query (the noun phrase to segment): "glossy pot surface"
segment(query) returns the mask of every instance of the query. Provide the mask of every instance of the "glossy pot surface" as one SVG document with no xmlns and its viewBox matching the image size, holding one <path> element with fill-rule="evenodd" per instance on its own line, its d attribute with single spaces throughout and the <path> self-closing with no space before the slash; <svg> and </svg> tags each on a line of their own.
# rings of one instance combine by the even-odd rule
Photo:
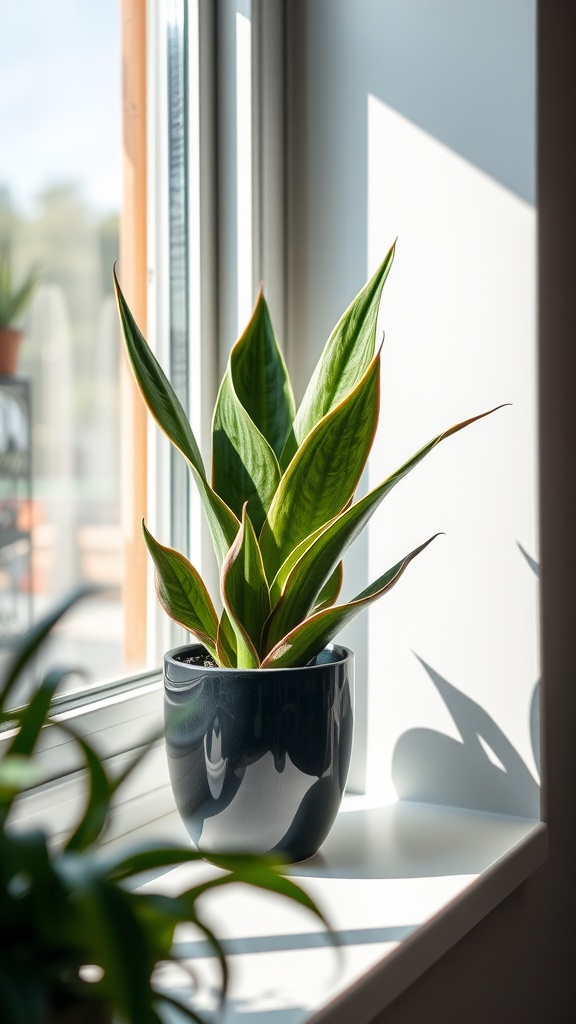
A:
<svg viewBox="0 0 576 1024">
<path fill-rule="evenodd" d="M 353 653 L 337 644 L 320 653 L 313 664 L 298 668 L 245 670 L 225 669 L 190 663 L 186 660 L 206 654 L 200 644 L 174 649 L 165 656 L 165 709 L 167 754 L 172 785 L 178 810 L 196 847 L 207 852 L 278 852 L 292 862 L 311 857 L 324 841 L 338 812 L 348 772 L 352 740 Z"/>
</svg>

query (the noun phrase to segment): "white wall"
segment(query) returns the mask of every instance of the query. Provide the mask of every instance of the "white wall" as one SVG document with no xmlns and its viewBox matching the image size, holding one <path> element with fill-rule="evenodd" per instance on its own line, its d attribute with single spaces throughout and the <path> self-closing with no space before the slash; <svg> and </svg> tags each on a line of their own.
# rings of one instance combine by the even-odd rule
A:
<svg viewBox="0 0 576 1024">
<path fill-rule="evenodd" d="M 536 560 L 535 277 L 534 140 L 535 14 L 534 1 L 412 0 L 300 0 L 289 7 L 289 350 L 302 386 L 333 323 L 398 234 L 398 255 L 385 292 L 381 321 L 385 331 L 381 428 L 370 461 L 369 482 L 372 487 L 434 435 L 455 422 L 504 401 L 514 404 L 448 441 L 392 493 L 376 515 L 367 541 L 358 541 L 347 562 L 350 595 L 435 531 L 446 530 L 407 572 L 395 589 L 347 637 L 359 656 L 359 675 L 370 674 L 370 696 L 357 702 L 359 734 L 352 779 L 358 788 L 367 769 L 370 788 L 393 800 L 396 796 L 454 802 L 530 815 L 539 813 L 531 708 L 538 675 L 538 582 L 518 549 L 518 541 Z"/>
<path fill-rule="evenodd" d="M 379 320 L 387 334 L 382 356 L 382 408 L 379 433 L 370 461 L 370 486 L 374 486 L 427 441 L 452 424 L 506 401 L 513 404 L 445 442 L 393 492 L 370 529 L 369 566 L 374 577 L 437 530 L 445 531 L 408 571 L 394 592 L 370 610 L 369 771 L 383 789 L 393 783 L 403 797 L 451 800 L 538 815 L 538 793 L 506 741 L 535 772 L 529 723 L 531 698 L 538 675 L 538 584 L 516 542 L 536 557 L 535 308 L 535 208 L 382 102 L 368 96 L 368 260 L 370 270 L 381 260 L 382 240 L 399 236 L 397 255 Z M 423 669 L 418 657 L 485 712 L 486 716 Z M 436 736 L 412 731 L 434 728 Z M 490 750 L 479 747 L 478 732 Z M 509 792 L 512 772 L 517 785 Z"/>
</svg>

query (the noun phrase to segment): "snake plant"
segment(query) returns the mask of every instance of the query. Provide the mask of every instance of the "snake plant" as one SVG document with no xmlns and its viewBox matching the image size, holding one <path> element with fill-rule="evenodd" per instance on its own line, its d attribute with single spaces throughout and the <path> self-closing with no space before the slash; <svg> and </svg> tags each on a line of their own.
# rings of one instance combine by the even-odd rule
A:
<svg viewBox="0 0 576 1024">
<path fill-rule="evenodd" d="M 342 583 L 342 557 L 388 493 L 443 440 L 494 409 L 452 426 L 432 439 L 373 490 L 354 502 L 354 497 L 373 442 L 379 414 L 380 352 L 376 344 L 377 317 L 383 289 L 396 252 L 393 245 L 378 269 L 344 313 L 330 335 L 297 411 L 288 372 L 274 333 L 266 301 L 260 290 L 250 321 L 232 349 L 214 408 L 210 480 L 187 416 L 164 373 L 137 326 L 115 277 L 116 294 L 126 347 L 140 391 L 153 417 L 187 462 L 201 497 L 219 565 L 223 611 L 219 614 L 200 575 L 184 555 L 158 542 L 144 525 L 144 537 L 155 565 L 158 598 L 166 612 L 199 640 L 219 666 L 240 668 L 285 667 L 305 664 L 315 657 L 350 619 L 389 590 L 410 563 L 434 538 L 418 546 L 351 600 L 336 604 Z"/>
<path fill-rule="evenodd" d="M 204 860 L 207 855 L 183 846 L 151 842 L 131 850 L 107 851 L 100 841 L 107 825 L 113 796 L 159 737 L 143 745 L 128 764 L 114 775 L 93 747 L 67 719 L 53 717 L 52 699 L 65 672 L 57 668 L 45 672 L 27 706 L 15 710 L 12 706 L 22 675 L 62 615 L 86 590 L 69 597 L 31 629 L 14 652 L 0 683 L 0 727 L 6 730 L 0 745 L 0 1019 L 3 1024 L 113 1024 L 161 1024 L 163 1011 L 178 1008 L 178 1018 L 203 1024 L 204 1019 L 183 995 L 176 999 L 158 976 L 157 967 L 181 962 L 172 940 L 178 924 L 191 922 L 200 932 L 222 968 L 222 991 L 225 995 L 228 967 L 224 949 L 210 926 L 202 900 L 205 892 L 238 883 L 280 894 L 311 911 L 328 928 L 327 921 L 308 894 L 282 872 L 280 862 L 252 855 L 210 855 L 209 860 L 219 870 L 207 878 L 205 870 L 193 885 L 173 895 L 137 888 L 148 872 L 159 873 L 177 865 Z M 35 751 L 45 724 L 74 741 L 86 770 L 86 803 L 63 843 L 56 845 L 39 829 L 10 826 L 11 808 L 24 789 L 44 782 L 44 773 Z M 198 988 L 192 971 L 191 1000 Z"/>
</svg>

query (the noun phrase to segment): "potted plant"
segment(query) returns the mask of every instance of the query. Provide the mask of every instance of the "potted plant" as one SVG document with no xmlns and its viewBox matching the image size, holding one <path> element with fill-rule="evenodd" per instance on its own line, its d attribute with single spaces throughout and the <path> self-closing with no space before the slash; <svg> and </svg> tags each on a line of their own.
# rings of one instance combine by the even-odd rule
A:
<svg viewBox="0 0 576 1024">
<path fill-rule="evenodd" d="M 317 851 L 336 815 L 348 770 L 352 722 L 351 703 L 352 653 L 330 641 L 353 616 L 392 588 L 410 563 L 434 538 L 423 542 L 351 600 L 337 604 L 342 581 L 342 556 L 391 489 L 443 440 L 487 413 L 456 424 L 432 439 L 380 485 L 354 502 L 354 495 L 370 451 L 378 420 L 380 353 L 376 346 L 377 318 L 382 291 L 395 255 L 393 245 L 378 269 L 344 313 L 328 339 L 298 410 L 261 290 L 247 328 L 232 349 L 214 408 L 210 480 L 185 412 L 137 326 L 115 278 L 120 317 L 127 350 L 142 396 L 154 418 L 187 462 L 200 494 L 218 559 L 223 610 L 219 613 L 199 574 L 184 555 L 158 542 L 144 526 L 144 538 L 155 564 L 158 597 L 164 609 L 200 642 L 168 653 L 165 660 L 167 750 L 176 802 L 190 834 L 199 848 L 277 850 L 296 861 Z M 172 709 L 187 706 L 189 715 L 173 723 Z"/>
<path fill-rule="evenodd" d="M 264 858 L 224 856 L 211 859 L 219 871 L 176 896 L 134 890 L 144 873 L 199 859 L 200 854 L 187 847 L 149 844 L 130 851 L 108 854 L 100 844 L 114 794 L 150 748 L 147 743 L 124 771 L 113 777 L 92 746 L 75 733 L 69 721 L 52 722 L 75 740 L 85 764 L 88 781 L 85 809 L 63 845 L 55 847 L 41 831 L 11 827 L 9 817 L 13 803 L 24 788 L 42 781 L 42 769 L 34 752 L 42 728 L 50 719 L 50 704 L 63 673 L 55 669 L 45 673 L 27 707 L 15 711 L 8 708 L 20 678 L 59 617 L 81 594 L 77 594 L 36 625 L 15 651 L 0 687 L 0 724 L 11 729 L 3 742 L 0 771 L 0 1018 L 3 1024 L 113 1024 L 161 1024 L 163 1008 L 177 1006 L 185 1019 L 201 1022 L 200 1015 L 158 984 L 155 968 L 175 960 L 172 944 L 176 925 L 190 921 L 198 927 L 222 966 L 224 993 L 228 968 L 222 947 L 204 916 L 203 896 L 208 890 L 238 882 L 282 894 L 310 909 L 326 924 L 315 904 L 296 884 L 281 874 L 279 863 Z"/>
<path fill-rule="evenodd" d="M 12 375 L 16 373 L 19 351 L 22 339 L 22 331 L 15 325 L 29 303 L 38 284 L 40 279 L 38 272 L 33 268 L 18 285 L 14 285 L 13 280 L 11 262 L 6 247 L 0 255 L 0 375 Z"/>
</svg>

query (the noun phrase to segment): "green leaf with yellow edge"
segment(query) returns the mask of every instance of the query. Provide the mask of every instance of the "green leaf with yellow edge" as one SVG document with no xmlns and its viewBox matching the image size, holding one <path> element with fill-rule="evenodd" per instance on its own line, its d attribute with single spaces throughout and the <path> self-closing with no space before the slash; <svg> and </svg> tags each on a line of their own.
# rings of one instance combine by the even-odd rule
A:
<svg viewBox="0 0 576 1024">
<path fill-rule="evenodd" d="M 411 560 L 428 546 L 438 533 L 409 554 L 348 603 L 330 608 L 314 613 L 294 628 L 277 643 L 262 661 L 261 668 L 283 668 L 298 665 L 304 665 L 321 652 L 339 631 L 363 608 L 378 599 L 396 583 Z"/>
<path fill-rule="evenodd" d="M 145 403 L 158 425 L 187 461 L 198 488 L 210 529 L 217 558 L 221 564 L 238 530 L 238 519 L 222 499 L 208 484 L 202 458 L 193 432 L 185 412 L 169 381 L 138 327 L 120 288 L 114 271 L 114 283 L 121 324 L 128 354 L 137 384 Z"/>
<path fill-rule="evenodd" d="M 294 418 L 295 404 L 287 369 L 273 330 L 268 308 L 261 289 L 251 318 L 244 332 L 234 346 L 230 354 L 230 367 L 234 388 L 241 403 L 278 458 L 282 451 Z"/>
<path fill-rule="evenodd" d="M 226 608 L 224 608 L 218 625 L 217 642 L 217 662 L 221 667 L 236 667 L 237 647 L 235 632 Z"/>
<path fill-rule="evenodd" d="M 272 587 L 273 609 L 266 628 L 267 650 L 271 649 L 282 637 L 307 616 L 315 603 L 317 594 L 341 557 L 367 524 L 373 514 L 389 491 L 426 457 L 440 442 L 478 420 L 490 415 L 502 406 L 498 407 L 453 425 L 430 441 L 381 484 L 318 531 L 293 553 L 279 571 Z M 281 595 L 277 595 L 281 585 Z"/>
<path fill-rule="evenodd" d="M 318 423 L 304 441 L 281 479 L 260 536 L 260 546 L 268 579 L 272 581 L 282 563 L 298 544 L 340 512 L 348 503 L 359 481 L 373 441 L 378 419 L 380 386 L 380 358 L 377 354 L 357 386 Z"/>
<path fill-rule="evenodd" d="M 326 582 L 317 597 L 313 607 L 313 611 L 319 611 L 334 604 L 341 590 L 343 582 L 343 563 L 339 562 Z"/>
<path fill-rule="evenodd" d="M 239 519 L 244 503 L 248 503 L 249 514 L 256 530 L 260 531 L 280 479 L 280 469 L 274 452 L 238 398 L 233 383 L 230 362 L 217 396 L 212 428 L 212 487 Z"/>
<path fill-rule="evenodd" d="M 212 656 L 216 658 L 216 648 L 218 628 L 218 617 L 208 592 L 198 572 L 182 554 L 169 547 L 161 545 L 152 535 L 143 523 L 143 531 L 146 544 L 155 564 L 156 574 L 156 590 L 160 604 L 171 618 L 190 632 L 205 646 Z"/>
<path fill-rule="evenodd" d="M 206 475 L 201 454 L 187 416 L 169 381 L 137 325 L 122 292 L 114 269 L 114 283 L 121 324 L 129 357 L 144 401 L 158 424 L 171 441 L 194 467 L 200 476 L 206 480 Z"/>
<path fill-rule="evenodd" d="M 282 469 L 286 468 L 296 449 L 315 425 L 355 387 L 364 375 L 374 356 L 377 321 L 382 291 L 394 259 L 395 243 L 373 276 L 356 297 L 335 326 L 325 346 L 296 415 L 293 429 L 280 460 Z"/>
<path fill-rule="evenodd" d="M 314 542 L 316 539 L 322 535 L 330 524 L 335 521 L 338 517 L 334 517 L 328 524 L 324 524 L 298 544 L 289 554 L 278 570 L 270 586 L 270 602 L 273 610 L 280 599 L 284 586 L 285 582 L 291 571 L 302 556 Z"/>
<path fill-rule="evenodd" d="M 221 582 L 222 596 L 236 636 L 237 646 L 237 666 L 243 668 L 258 667 L 263 625 L 267 618 L 270 610 L 269 592 L 261 554 L 255 532 L 247 512 L 247 503 L 242 511 L 241 527 L 222 567 Z"/>
</svg>

